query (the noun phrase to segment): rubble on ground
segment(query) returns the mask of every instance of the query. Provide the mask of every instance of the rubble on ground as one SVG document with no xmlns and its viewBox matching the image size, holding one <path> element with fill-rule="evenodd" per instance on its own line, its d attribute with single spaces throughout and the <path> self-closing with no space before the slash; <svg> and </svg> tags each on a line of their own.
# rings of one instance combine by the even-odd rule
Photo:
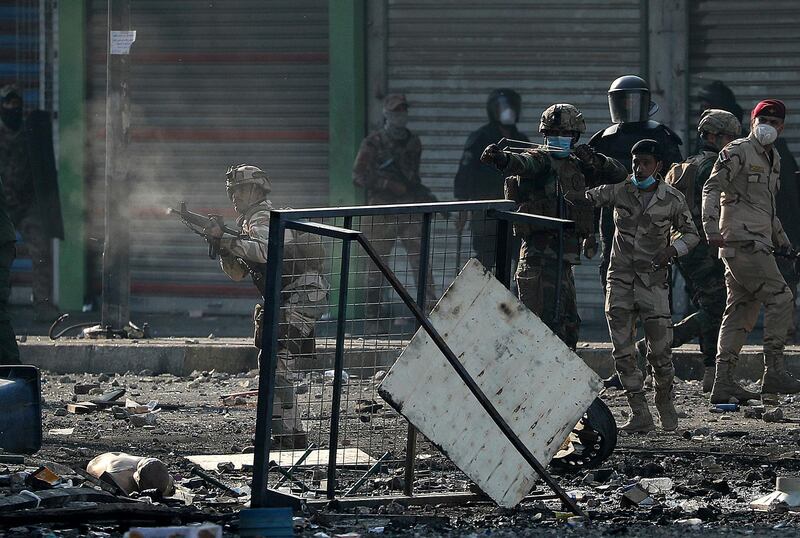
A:
<svg viewBox="0 0 800 538">
<path fill-rule="evenodd" d="M 800 397 L 780 396 L 764 406 L 740 406 L 739 411 L 712 413 L 698 381 L 681 381 L 677 387 L 677 406 L 685 415 L 677 432 L 668 433 L 658 430 L 645 435 L 621 435 L 615 452 L 599 469 L 579 470 L 555 477 L 589 515 L 592 523 L 576 519 L 552 499 L 532 498 L 507 511 L 475 496 L 466 502 L 426 499 L 413 506 L 391 500 L 401 495 L 405 482 L 402 460 L 391 459 L 359 489 L 358 495 L 379 495 L 387 500 L 354 507 L 343 496 L 326 507 L 325 494 L 303 493 L 322 509 L 295 514 L 295 533 L 306 537 L 356 534 L 362 536 L 479 536 L 489 531 L 492 536 L 629 534 L 635 536 L 675 536 L 689 532 L 721 537 L 735 532 L 767 535 L 798 531 L 800 514 L 779 501 L 764 510 L 754 511 L 750 503 L 776 492 L 776 479 L 800 474 Z M 257 384 L 257 372 L 230 375 L 207 371 L 183 377 L 161 374 L 106 374 L 100 382 L 100 374 L 42 374 L 44 444 L 39 454 L 19 460 L 0 454 L 0 529 L 9 536 L 123 536 L 119 523 L 87 520 L 71 526 L 81 532 L 61 530 L 54 522 L 68 523 L 64 513 L 97 514 L 97 518 L 146 517 L 174 526 L 177 513 L 182 525 L 204 521 L 222 526 L 224 536 L 234 536 L 237 513 L 249 500 L 251 467 L 238 465 L 204 471 L 230 489 L 218 488 L 193 472 L 197 466 L 184 457 L 191 454 L 235 454 L 252 456 L 256 396 L 240 396 L 227 404 L 222 396 L 252 391 Z M 84 472 L 90 460 L 109 451 L 156 458 L 166 465 L 174 479 L 176 492 L 167 499 L 139 491 L 127 496 Z M 470 491 L 470 483 L 434 448 L 419 438 L 415 493 L 427 496 Z M 368 452 L 374 460 L 379 457 L 355 431 L 388 436 L 393 412 L 380 398 L 355 398 L 347 403 L 352 414 L 342 431 L 341 446 Z M 310 402 L 328 401 L 331 389 L 321 372 L 297 375 L 297 385 L 305 384 L 309 391 L 299 396 L 306 414 Z M 98 401 L 113 389 L 125 390 L 124 395 L 85 414 L 63 413 L 69 403 Z M 307 466 L 294 475 L 306 486 L 322 489 L 327 478 L 324 467 Z M 23 489 L 58 506 L 6 511 L 1 505 L 9 500 L 32 506 L 38 501 L 32 496 L 16 498 Z M 619 421 L 626 406 L 622 391 L 609 390 L 603 397 Z M 158 410 L 155 425 L 136 426 L 129 419 Z M 377 385 L 372 374 L 362 378 L 349 373 L 349 387 Z M 98 384 L 103 394 L 75 395 L 75 384 Z M 642 490 L 653 502 L 627 503 L 625 493 Z M 764 422 L 763 414 L 780 407 L 783 422 Z M 532 493 L 540 497 L 550 492 L 539 483 Z M 299 486 L 286 479 L 284 486 L 300 494 Z M 404 448 L 404 438 L 391 443 Z M 348 475 L 348 479 L 362 475 L 364 470 Z M 373 417 L 364 423 L 358 416 Z"/>
</svg>

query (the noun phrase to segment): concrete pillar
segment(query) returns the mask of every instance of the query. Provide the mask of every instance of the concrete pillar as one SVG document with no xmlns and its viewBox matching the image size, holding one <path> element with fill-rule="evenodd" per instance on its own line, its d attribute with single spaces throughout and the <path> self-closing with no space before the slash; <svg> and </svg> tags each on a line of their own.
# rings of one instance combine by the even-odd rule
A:
<svg viewBox="0 0 800 538">
<path fill-rule="evenodd" d="M 65 239 L 61 242 L 59 260 L 59 292 L 58 303 L 62 310 L 80 310 L 83 304 L 86 272 L 85 229 L 86 222 L 84 192 L 85 179 L 86 117 L 86 13 L 84 0 L 72 0 L 58 2 L 58 60 L 59 64 L 58 107 L 59 152 L 58 156 L 59 186 L 65 233 Z"/>
<path fill-rule="evenodd" d="M 352 183 L 352 167 L 359 145 L 365 134 L 364 31 L 364 18 L 365 8 L 363 0 L 354 0 L 343 2 L 329 2 L 329 182 L 330 204 L 336 206 L 363 203 L 363 196 Z"/>
<path fill-rule="evenodd" d="M 689 15 L 689 0 L 652 0 L 646 2 L 648 26 L 647 31 L 648 39 L 647 43 L 649 72 L 647 77 L 653 98 L 660 106 L 660 111 L 653 118 L 668 126 L 681 136 L 684 142 L 682 153 L 686 156 L 691 143 L 689 137 L 693 131 L 689 125 L 688 73 Z"/>
</svg>

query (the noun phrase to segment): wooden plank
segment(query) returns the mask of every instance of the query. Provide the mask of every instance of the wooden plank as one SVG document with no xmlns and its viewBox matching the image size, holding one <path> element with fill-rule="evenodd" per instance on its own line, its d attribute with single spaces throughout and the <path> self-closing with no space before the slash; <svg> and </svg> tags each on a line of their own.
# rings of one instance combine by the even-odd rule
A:
<svg viewBox="0 0 800 538">
<path fill-rule="evenodd" d="M 249 454 L 196 455 L 187 456 L 186 459 L 206 470 L 217 470 L 217 463 L 232 462 L 237 470 L 245 466 L 253 466 L 253 453 Z M 359 449 L 351 448 L 337 449 L 337 465 L 342 467 L 365 466 L 371 466 L 377 461 Z M 283 467 L 289 467 L 295 464 L 305 452 L 304 450 L 290 450 L 286 451 L 270 451 L 270 458 Z M 301 467 L 320 466 L 327 466 L 329 449 L 316 449 L 311 452 L 304 462 L 299 465 Z"/>
<path fill-rule="evenodd" d="M 429 316 L 432 322 L 478 385 L 519 438 L 544 466 L 551 460 L 568 434 L 602 388 L 602 380 L 534 315 L 492 276 L 474 259 L 469 261 Z M 531 489 L 538 476 L 497 427 L 425 332 L 420 329 L 379 386 L 380 395 L 434 443 L 494 501 L 505 507 L 515 507 Z"/>
</svg>

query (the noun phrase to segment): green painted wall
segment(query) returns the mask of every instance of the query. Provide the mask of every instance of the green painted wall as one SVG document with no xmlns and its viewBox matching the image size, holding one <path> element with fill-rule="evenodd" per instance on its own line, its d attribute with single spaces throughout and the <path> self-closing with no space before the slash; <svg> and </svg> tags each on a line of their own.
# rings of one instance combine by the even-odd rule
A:
<svg viewBox="0 0 800 538">
<path fill-rule="evenodd" d="M 365 135 L 366 116 L 365 91 L 364 1 L 358 0 L 329 2 L 329 199 L 332 206 L 363 204 L 363 193 L 352 184 L 352 165 L 361 141 Z"/>
<path fill-rule="evenodd" d="M 84 183 L 86 128 L 85 105 L 86 50 L 85 45 L 86 17 L 84 0 L 59 1 L 59 84 L 58 93 L 59 171 L 59 183 L 65 231 L 65 240 L 61 242 L 59 261 L 60 294 L 58 299 L 59 305 L 63 310 L 79 310 L 83 304 L 86 272 L 85 239 Z"/>
</svg>

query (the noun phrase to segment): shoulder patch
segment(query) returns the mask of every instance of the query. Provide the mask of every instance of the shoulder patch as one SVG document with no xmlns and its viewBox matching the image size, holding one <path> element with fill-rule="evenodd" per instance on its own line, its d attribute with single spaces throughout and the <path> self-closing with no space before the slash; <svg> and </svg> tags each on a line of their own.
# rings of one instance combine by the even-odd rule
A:
<svg viewBox="0 0 800 538">
<path fill-rule="evenodd" d="M 724 163 L 730 161 L 731 157 L 728 148 L 726 147 L 721 150 L 719 154 L 719 161 Z"/>
</svg>

